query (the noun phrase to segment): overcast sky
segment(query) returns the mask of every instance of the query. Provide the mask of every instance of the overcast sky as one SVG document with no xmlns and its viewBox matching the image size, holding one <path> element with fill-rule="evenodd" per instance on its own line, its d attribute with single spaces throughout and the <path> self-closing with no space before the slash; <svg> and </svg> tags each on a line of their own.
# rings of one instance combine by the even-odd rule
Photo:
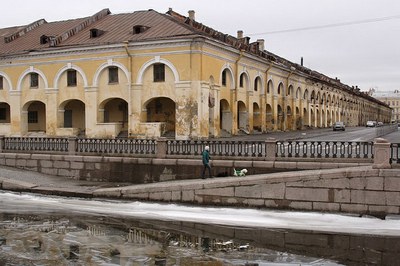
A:
<svg viewBox="0 0 400 266">
<path fill-rule="evenodd" d="M 70 0 L 66 1 L 46 0 L 14 0 L 1 8 L 0 24 L 1 28 L 27 24 L 42 18 L 49 22 L 90 16 L 104 8 L 109 8 L 112 13 L 129 13 L 138 10 L 153 9 L 161 13 L 167 12 L 168 8 L 187 16 L 187 10 L 195 10 L 197 21 L 224 33 L 236 36 L 238 30 L 243 30 L 245 36 L 251 37 L 251 42 L 260 39 L 265 39 L 265 49 L 296 63 L 300 63 L 303 56 L 305 66 L 333 78 L 337 77 L 344 83 L 351 86 L 358 86 L 364 91 L 373 88 L 383 91 L 400 89 L 400 1 L 396 0 L 239 0 L 169 0 Z"/>
</svg>

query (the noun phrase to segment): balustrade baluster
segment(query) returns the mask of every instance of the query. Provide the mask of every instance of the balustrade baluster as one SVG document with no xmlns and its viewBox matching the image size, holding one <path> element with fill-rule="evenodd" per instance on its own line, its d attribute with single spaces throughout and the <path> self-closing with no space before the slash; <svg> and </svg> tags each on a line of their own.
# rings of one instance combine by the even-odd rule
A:
<svg viewBox="0 0 400 266">
<path fill-rule="evenodd" d="M 319 158 L 322 158 L 322 143 L 323 142 L 319 141 L 318 140 L 316 149 L 317 153 L 317 157 Z"/>
<path fill-rule="evenodd" d="M 315 142 L 313 141 L 311 141 L 310 144 L 310 156 L 311 158 L 315 158 L 315 150 L 316 150 L 315 146 Z"/>
<path fill-rule="evenodd" d="M 340 142 L 340 157 L 343 158 L 345 157 L 346 147 L 345 142 Z"/>
<path fill-rule="evenodd" d="M 296 141 L 295 144 L 294 148 L 295 156 L 297 159 L 300 155 L 300 142 Z"/>
<path fill-rule="evenodd" d="M 303 154 L 302 157 L 305 158 L 308 156 L 308 148 L 309 146 L 307 142 L 302 142 L 302 150 Z"/>
<path fill-rule="evenodd" d="M 331 149 L 330 142 L 325 142 L 324 148 L 325 158 L 329 158 L 330 157 L 330 153 Z"/>
<path fill-rule="evenodd" d="M 292 143 L 292 141 L 288 141 L 287 147 L 287 151 L 288 157 L 292 157 L 293 148 Z"/>
<path fill-rule="evenodd" d="M 348 156 L 346 157 L 351 158 L 352 158 L 353 150 L 353 144 L 352 142 L 348 142 L 347 150 Z"/>
</svg>

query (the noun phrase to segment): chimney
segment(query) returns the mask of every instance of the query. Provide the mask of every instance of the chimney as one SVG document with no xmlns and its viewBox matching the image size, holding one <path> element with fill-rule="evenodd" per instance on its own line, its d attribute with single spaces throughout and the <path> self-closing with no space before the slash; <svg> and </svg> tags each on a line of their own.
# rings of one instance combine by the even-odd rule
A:
<svg viewBox="0 0 400 266">
<path fill-rule="evenodd" d="M 301 66 L 303 66 L 303 57 L 301 57 Z"/>
<path fill-rule="evenodd" d="M 195 11 L 194 10 L 190 10 L 188 11 L 189 17 L 191 20 L 195 20 Z"/>
<path fill-rule="evenodd" d="M 242 30 L 238 30 L 237 33 L 237 37 L 238 39 L 242 39 L 243 37 L 243 31 Z"/>
<path fill-rule="evenodd" d="M 265 42 L 264 39 L 257 39 L 257 41 L 259 48 L 260 51 L 264 51 L 265 47 L 263 46 L 265 46 Z"/>
</svg>

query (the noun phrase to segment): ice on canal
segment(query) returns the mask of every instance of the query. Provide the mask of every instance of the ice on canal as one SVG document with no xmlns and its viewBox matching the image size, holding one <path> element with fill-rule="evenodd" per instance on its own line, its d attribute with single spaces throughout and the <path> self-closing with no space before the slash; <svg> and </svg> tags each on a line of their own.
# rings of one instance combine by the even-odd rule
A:
<svg viewBox="0 0 400 266">
<path fill-rule="evenodd" d="M 46 196 L 31 194 L 21 194 L 1 191 L 0 196 L 0 211 L 4 213 L 10 211 L 24 213 L 47 213 L 57 211 L 80 214 L 128 217 L 146 219 L 166 220 L 192 222 L 208 224 L 242 227 L 275 228 L 293 230 L 308 230 L 318 232 L 344 233 L 370 235 L 393 236 L 400 236 L 400 218 L 395 216 L 390 217 L 384 220 L 373 217 L 362 217 L 347 215 L 307 212 L 266 210 L 213 207 L 195 207 L 173 204 L 160 204 L 134 201 L 103 200 Z"/>
</svg>

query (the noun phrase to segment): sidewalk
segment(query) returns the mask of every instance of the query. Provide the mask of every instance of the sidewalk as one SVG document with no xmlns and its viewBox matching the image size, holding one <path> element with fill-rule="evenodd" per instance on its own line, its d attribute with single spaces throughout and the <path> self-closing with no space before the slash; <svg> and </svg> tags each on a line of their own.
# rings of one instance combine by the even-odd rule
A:
<svg viewBox="0 0 400 266">
<path fill-rule="evenodd" d="M 39 193 L 49 195 L 72 196 L 92 198 L 93 191 L 102 188 L 119 187 L 133 184 L 127 183 L 123 184 L 119 183 L 118 184 L 109 182 L 97 182 L 69 179 L 64 177 L 48 175 L 32 171 L 3 166 L 0 166 L 0 188 L 4 190 Z"/>
</svg>

